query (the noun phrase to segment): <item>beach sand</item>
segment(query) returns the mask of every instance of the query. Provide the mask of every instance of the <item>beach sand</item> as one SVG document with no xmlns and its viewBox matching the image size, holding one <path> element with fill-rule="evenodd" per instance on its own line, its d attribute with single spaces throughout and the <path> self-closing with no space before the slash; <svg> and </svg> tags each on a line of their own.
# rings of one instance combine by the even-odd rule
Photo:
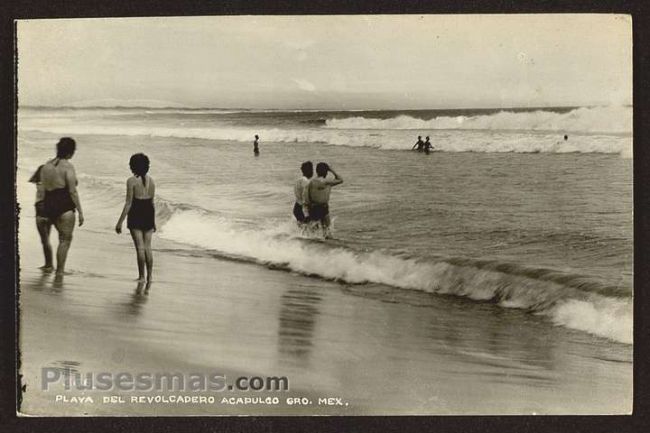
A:
<svg viewBox="0 0 650 433">
<path fill-rule="evenodd" d="M 135 255 L 129 235 L 108 234 L 85 226 L 76 230 L 68 261 L 69 274 L 60 285 L 39 270 L 42 255 L 32 217 L 25 211 L 20 224 L 20 339 L 23 386 L 21 413 L 25 415 L 254 415 L 355 414 L 602 414 L 631 412 L 632 376 L 631 345 L 611 351 L 595 336 L 550 325 L 545 319 L 519 310 L 509 310 L 460 298 L 402 291 L 377 285 L 346 285 L 247 263 L 215 258 L 158 238 L 154 239 L 155 279 L 147 291 L 136 283 Z M 215 404 L 129 404 L 131 395 L 176 395 L 174 391 L 152 392 L 64 391 L 60 383 L 46 391 L 41 389 L 41 368 L 58 368 L 68 372 L 128 372 L 134 375 L 143 372 L 219 372 L 231 380 L 239 376 L 287 376 L 291 391 L 231 391 L 199 393 L 216 397 Z M 222 404 L 222 397 L 279 397 L 279 405 Z M 93 403 L 56 402 L 57 395 L 93 397 Z M 304 397 L 312 403 L 305 406 L 287 405 L 286 397 Z M 102 403 L 102 396 L 123 397 L 128 403 Z M 340 398 L 336 405 L 318 405 L 318 398 Z M 51 236 L 55 248 L 57 242 L 55 230 Z"/>
</svg>

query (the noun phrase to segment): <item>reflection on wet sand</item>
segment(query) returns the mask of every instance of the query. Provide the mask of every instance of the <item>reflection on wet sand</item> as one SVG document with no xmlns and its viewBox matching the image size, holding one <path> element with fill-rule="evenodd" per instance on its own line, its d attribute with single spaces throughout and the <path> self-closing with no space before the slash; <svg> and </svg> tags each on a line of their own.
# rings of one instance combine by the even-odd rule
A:
<svg viewBox="0 0 650 433">
<path fill-rule="evenodd" d="M 547 332 L 534 333 L 530 327 L 521 328 L 513 327 L 514 320 L 525 320 L 527 314 L 522 312 L 508 311 L 486 304 L 483 309 L 484 315 L 483 326 L 478 326 L 473 328 L 463 327 L 457 322 L 440 322 L 431 317 L 429 328 L 431 338 L 442 341 L 448 347 L 456 353 L 462 355 L 466 362 L 497 367 L 507 367 L 510 375 L 522 369 L 522 375 L 536 374 L 540 380 L 551 380 L 547 376 L 554 368 L 555 359 L 554 346 L 546 341 L 549 336 Z M 463 303 L 465 300 L 447 300 L 451 303 Z M 463 310 L 459 308 L 459 314 L 464 315 Z M 540 318 L 538 326 L 544 326 Z"/>
<path fill-rule="evenodd" d="M 52 289 L 55 290 L 59 291 L 63 289 L 64 287 L 64 275 L 60 274 L 57 274 L 54 279 L 52 285 Z"/>
<path fill-rule="evenodd" d="M 39 269 L 38 273 L 29 273 L 30 277 L 26 278 L 24 276 L 24 272 L 21 272 L 20 284 L 20 288 L 38 291 L 44 291 L 49 288 L 49 293 L 61 293 L 65 287 L 64 280 L 64 275 L 58 275 L 49 270 Z"/>
<path fill-rule="evenodd" d="M 350 295 L 377 300 L 382 311 L 373 311 L 374 316 L 382 318 L 375 324 L 385 330 L 381 344 L 387 347 L 400 347 L 400 352 L 392 355 L 393 371 L 405 371 L 406 366 L 413 367 L 413 357 L 424 351 L 433 359 L 452 359 L 456 361 L 436 364 L 435 371 L 444 376 L 454 377 L 460 375 L 467 377 L 474 376 L 488 383 L 533 384 L 537 386 L 557 386 L 565 379 L 572 366 L 566 355 L 576 340 L 586 343 L 578 351 L 584 356 L 598 356 L 601 345 L 594 345 L 591 336 L 551 327 L 546 318 L 517 310 L 507 310 L 490 303 L 481 304 L 452 296 L 443 296 L 414 291 L 387 290 L 381 285 L 348 286 L 344 291 Z M 387 302 L 408 305 L 408 312 L 403 308 L 382 308 Z M 570 339 L 563 337 L 566 333 L 576 334 Z M 527 326 L 515 326 L 524 322 Z M 631 362 L 631 353 L 626 361 Z"/>
<path fill-rule="evenodd" d="M 148 298 L 149 291 L 151 286 L 151 281 L 143 282 L 145 281 L 138 281 L 135 291 L 131 295 L 130 301 L 127 305 L 127 313 L 131 315 L 136 315 L 140 314 L 142 310 L 142 306 L 147 302 Z"/>
<path fill-rule="evenodd" d="M 25 360 L 33 373 L 53 360 L 72 360 L 109 369 L 122 369 L 133 360 L 189 371 L 189 365 L 244 368 L 257 375 L 282 375 L 290 378 L 292 388 L 313 390 L 319 394 L 345 397 L 356 414 L 544 413 L 605 412 L 628 405 L 627 392 L 631 386 L 631 349 L 595 339 L 589 335 L 553 326 L 543 317 L 482 302 L 370 284 L 337 284 L 283 272 L 272 272 L 252 266 L 206 258 L 171 256 L 154 288 L 125 278 L 132 260 L 129 254 L 120 266 L 101 268 L 92 257 L 64 280 L 54 284 L 54 274 L 45 274 L 27 266 L 21 271 Z M 32 399 L 30 407 L 39 407 L 40 401 Z M 211 279 L 216 273 L 220 276 L 219 283 Z M 103 339 L 108 332 L 114 340 Z M 80 254 L 80 260 L 92 255 Z"/>
<path fill-rule="evenodd" d="M 294 365 L 302 367 L 308 366 L 312 347 L 312 341 L 317 317 L 319 313 L 318 306 L 322 299 L 317 290 L 312 287 L 290 287 L 281 297 L 281 308 L 279 312 L 278 343 L 278 349 L 281 359 Z"/>
<path fill-rule="evenodd" d="M 41 269 L 41 271 L 35 279 L 23 282 L 22 287 L 27 287 L 32 290 L 41 291 L 46 288 L 46 283 L 48 279 L 52 276 L 52 273 Z"/>
</svg>

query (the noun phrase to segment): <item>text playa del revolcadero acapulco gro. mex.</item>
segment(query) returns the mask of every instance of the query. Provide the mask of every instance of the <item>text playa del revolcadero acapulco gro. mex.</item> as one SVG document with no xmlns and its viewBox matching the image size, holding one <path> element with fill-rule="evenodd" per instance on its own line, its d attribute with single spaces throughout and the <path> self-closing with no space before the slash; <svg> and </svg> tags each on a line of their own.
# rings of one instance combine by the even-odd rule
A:
<svg viewBox="0 0 650 433">
<path fill-rule="evenodd" d="M 225 405 L 235 406 L 239 405 L 294 406 L 349 406 L 349 403 L 339 396 L 286 396 L 289 391 L 289 378 L 282 376 L 241 376 L 230 382 L 225 375 L 217 373 L 160 373 L 140 372 L 135 374 L 126 372 L 115 373 L 103 372 L 80 372 L 69 369 L 49 368 L 41 368 L 41 387 L 43 391 L 52 392 L 54 403 L 74 405 L 94 404 L 115 405 Z M 252 393 L 282 393 L 286 395 L 250 395 L 242 396 L 241 392 Z M 238 395 L 224 395 L 223 392 L 237 392 Z"/>
</svg>

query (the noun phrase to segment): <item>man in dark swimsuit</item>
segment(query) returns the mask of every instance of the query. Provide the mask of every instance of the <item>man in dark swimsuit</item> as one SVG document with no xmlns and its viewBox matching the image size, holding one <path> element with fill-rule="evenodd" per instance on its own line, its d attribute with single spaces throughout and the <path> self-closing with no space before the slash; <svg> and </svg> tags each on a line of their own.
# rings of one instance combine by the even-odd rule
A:
<svg viewBox="0 0 650 433">
<path fill-rule="evenodd" d="M 423 150 L 424 143 L 421 138 L 421 136 L 418 136 L 418 140 L 417 141 L 412 148 L 412 150 L 417 150 L 418 152 L 422 152 Z"/>
<path fill-rule="evenodd" d="M 257 156 L 259 155 L 259 136 L 257 135 L 255 135 L 255 139 L 253 145 L 254 143 L 254 155 Z"/>
<path fill-rule="evenodd" d="M 294 187 L 295 201 L 293 213 L 298 223 L 301 224 L 309 221 L 308 210 L 305 205 L 303 196 L 310 181 L 313 176 L 313 165 L 311 161 L 302 162 L 301 169 L 302 177 L 297 180 Z"/>
<path fill-rule="evenodd" d="M 310 220 L 315 221 L 320 223 L 325 239 L 332 238 L 329 230 L 331 222 L 329 214 L 329 202 L 330 192 L 332 187 L 343 183 L 343 179 L 330 167 L 325 163 L 321 162 L 316 165 L 316 171 L 317 177 L 312 179 L 305 188 L 305 193 L 303 194 L 304 202 L 308 210 Z M 326 179 L 328 171 L 334 175 L 334 179 Z"/>
<path fill-rule="evenodd" d="M 432 143 L 430 142 L 430 138 L 431 137 L 427 136 L 424 145 L 423 144 L 425 154 L 429 154 L 433 147 Z"/>
</svg>

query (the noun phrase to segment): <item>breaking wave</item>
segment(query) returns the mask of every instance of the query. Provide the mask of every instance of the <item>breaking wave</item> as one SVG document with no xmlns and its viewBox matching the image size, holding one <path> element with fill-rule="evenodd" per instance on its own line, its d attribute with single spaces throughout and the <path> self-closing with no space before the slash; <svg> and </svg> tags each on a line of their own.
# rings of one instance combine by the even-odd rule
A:
<svg viewBox="0 0 650 433">
<path fill-rule="evenodd" d="M 308 276 L 357 285 L 369 283 L 380 284 L 404 290 L 414 290 L 434 294 L 458 296 L 481 302 L 491 302 L 503 308 L 514 308 L 545 316 L 555 325 L 588 333 L 626 344 L 633 343 L 633 293 L 631 288 L 608 285 L 592 277 L 544 268 L 528 266 L 488 259 L 479 260 L 460 257 L 426 257 L 410 256 L 384 250 L 357 250 L 351 245 L 343 243 L 329 243 L 307 238 L 297 229 L 293 220 L 271 221 L 266 228 L 247 220 L 229 218 L 190 204 L 173 202 L 157 196 L 156 203 L 159 236 L 195 248 L 202 254 L 223 258 L 240 260 Z M 123 199 L 122 180 L 80 174 L 81 183 L 92 188 L 96 202 L 87 207 L 101 210 L 105 208 L 118 209 Z M 20 182 L 21 195 L 26 197 L 32 193 L 25 182 Z M 25 178 L 32 174 L 23 169 L 20 174 Z M 88 195 L 86 202 L 92 201 L 94 196 Z"/>
<path fill-rule="evenodd" d="M 498 137 L 487 137 L 484 132 L 465 131 L 457 134 L 446 132 L 442 136 L 431 133 L 435 150 L 447 152 L 516 153 L 590 153 L 619 154 L 628 158 L 632 156 L 632 138 L 613 135 L 573 135 L 566 141 L 556 134 L 524 133 L 500 133 Z M 371 134 L 364 130 L 340 130 L 324 128 L 298 129 L 260 128 L 255 131 L 268 143 L 311 143 L 357 147 L 369 147 L 386 150 L 410 150 L 414 140 L 412 132 L 395 130 L 378 132 Z M 251 142 L 251 131 L 247 129 L 222 127 L 206 128 L 195 128 L 148 126 L 130 126 L 78 125 L 64 125 L 23 127 L 20 131 L 35 131 L 51 133 L 59 135 L 115 135 L 172 138 L 184 140 L 198 139 L 203 140 L 247 143 Z"/>
<path fill-rule="evenodd" d="M 277 113 L 258 119 L 260 124 L 250 125 L 251 119 L 239 121 L 231 119 L 225 123 L 217 119 L 187 120 L 199 113 L 228 113 L 224 111 L 173 110 L 139 111 L 133 109 L 111 110 L 92 120 L 77 121 L 68 111 L 49 111 L 24 114 L 19 117 L 19 132 L 34 131 L 62 135 L 142 136 L 146 137 L 245 143 L 250 143 L 254 134 L 259 134 L 266 143 L 305 143 L 359 147 L 368 147 L 386 150 L 410 150 L 417 135 L 430 135 L 436 151 L 453 152 L 513 153 L 593 153 L 618 154 L 629 159 L 632 155 L 632 107 L 585 107 L 562 112 L 547 110 L 510 112 L 504 111 L 491 114 L 452 117 L 441 116 L 426 120 L 403 114 L 389 118 L 363 117 L 363 112 L 358 116 L 339 118 L 322 113 L 304 119 L 305 112 L 292 119 L 288 112 L 281 112 L 282 119 L 275 117 Z M 117 114 L 122 116 L 119 122 L 110 117 Z M 173 118 L 164 118 L 158 115 L 171 113 Z"/>
<path fill-rule="evenodd" d="M 214 256 L 254 262 L 268 267 L 350 284 L 376 283 L 403 289 L 466 297 L 473 300 L 493 302 L 504 308 L 516 308 L 547 316 L 555 324 L 589 333 L 627 344 L 632 344 L 632 291 L 627 289 L 608 286 L 587 277 L 546 269 L 529 268 L 518 265 L 486 260 L 481 261 L 459 258 L 428 259 L 396 255 L 385 251 L 358 251 L 348 246 L 324 243 L 302 237 L 291 220 L 266 228 L 228 219 L 199 208 L 178 208 L 167 203 L 160 234 L 165 238 L 203 249 Z"/>
<path fill-rule="evenodd" d="M 558 112 L 550 110 L 522 111 L 502 111 L 492 114 L 469 116 L 442 116 L 427 120 L 416 118 L 406 115 L 402 115 L 387 119 L 382 119 L 359 117 L 350 117 L 339 119 L 329 119 L 325 122 L 327 127 L 337 129 L 398 129 L 431 130 L 457 129 L 503 131 L 511 130 L 518 131 L 546 131 L 596 133 L 632 133 L 632 107 L 623 107 L 609 106 L 607 107 L 583 107 L 574 109 L 568 112 Z"/>
</svg>

